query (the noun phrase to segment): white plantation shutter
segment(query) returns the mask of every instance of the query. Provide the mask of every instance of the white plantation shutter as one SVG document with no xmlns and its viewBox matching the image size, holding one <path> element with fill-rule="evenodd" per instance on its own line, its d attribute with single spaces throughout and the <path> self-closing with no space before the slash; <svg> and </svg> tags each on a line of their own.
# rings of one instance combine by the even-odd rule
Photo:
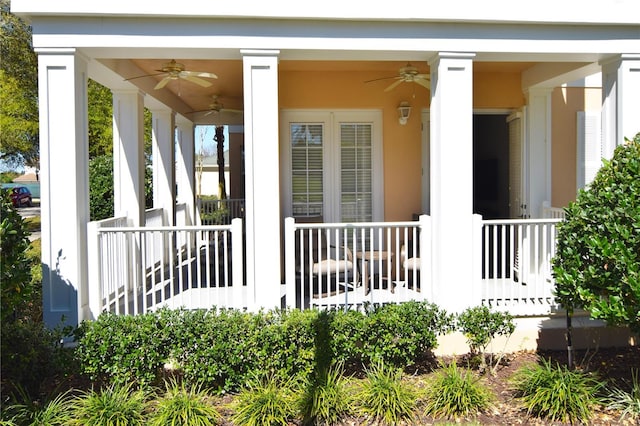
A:
<svg viewBox="0 0 640 426">
<path fill-rule="evenodd" d="M 384 216 L 383 204 L 384 200 L 382 142 L 382 113 L 377 110 L 283 110 L 281 114 L 281 157 L 283 166 L 281 170 L 282 188 L 282 206 L 284 214 L 294 216 L 322 216 L 325 222 L 340 222 L 381 221 Z"/>
<path fill-rule="evenodd" d="M 341 222 L 353 222 L 372 221 L 373 213 L 372 127 L 370 124 L 346 123 L 340 123 L 340 132 L 341 184 L 340 192 Z"/>
<path fill-rule="evenodd" d="M 304 123 L 290 123 L 292 190 L 292 211 L 295 216 L 308 216 L 323 215 L 323 157 L 324 133 L 322 124 Z"/>
<path fill-rule="evenodd" d="M 578 111 L 577 116 L 577 187 L 579 190 L 590 184 L 600 168 L 602 164 L 602 146 L 601 123 L 601 116 L 599 112 L 590 112 Z"/>
<path fill-rule="evenodd" d="M 523 206 L 524 201 L 523 194 L 523 163 L 522 122 L 521 113 L 514 113 L 507 118 L 509 135 L 509 206 L 511 218 L 522 218 L 525 213 Z"/>
</svg>

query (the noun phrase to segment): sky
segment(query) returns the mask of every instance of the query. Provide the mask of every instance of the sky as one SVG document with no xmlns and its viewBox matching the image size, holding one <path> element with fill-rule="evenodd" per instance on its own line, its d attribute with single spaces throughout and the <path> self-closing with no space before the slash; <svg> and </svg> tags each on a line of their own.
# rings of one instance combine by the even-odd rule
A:
<svg viewBox="0 0 640 426">
<path fill-rule="evenodd" d="M 195 150 L 196 154 L 200 153 L 203 145 L 205 150 L 211 153 L 215 153 L 216 149 L 216 143 L 213 139 L 215 134 L 215 126 L 195 126 L 195 133 L 194 137 L 195 141 Z M 227 150 L 228 148 L 229 139 L 228 126 L 224 126 L 224 139 L 225 137 L 224 145 L 224 149 Z"/>
</svg>

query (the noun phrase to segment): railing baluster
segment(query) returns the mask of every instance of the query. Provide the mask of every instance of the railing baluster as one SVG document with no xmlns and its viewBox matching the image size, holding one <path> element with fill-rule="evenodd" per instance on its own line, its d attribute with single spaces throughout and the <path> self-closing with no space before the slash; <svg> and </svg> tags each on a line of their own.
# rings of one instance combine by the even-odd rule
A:
<svg viewBox="0 0 640 426">
<path fill-rule="evenodd" d="M 513 314 L 522 315 L 542 315 L 550 313 L 554 301 L 552 296 L 553 284 L 550 263 L 555 253 L 556 243 L 556 224 L 561 220 L 555 219 L 520 219 L 516 220 L 483 220 L 484 235 L 483 254 L 485 262 L 482 284 L 483 301 L 491 306 L 499 304 Z M 497 262 L 489 263 L 487 258 L 492 256 Z M 490 272 L 490 263 L 495 268 Z M 500 226 L 500 233 L 494 231 Z M 502 247 L 497 252 L 494 247 Z M 495 232 L 489 233 L 490 228 Z"/>
</svg>

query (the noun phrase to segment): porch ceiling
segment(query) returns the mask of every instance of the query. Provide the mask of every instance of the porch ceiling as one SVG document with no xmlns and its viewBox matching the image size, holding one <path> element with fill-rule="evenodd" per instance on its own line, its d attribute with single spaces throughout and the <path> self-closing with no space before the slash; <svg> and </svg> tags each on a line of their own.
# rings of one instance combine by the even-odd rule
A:
<svg viewBox="0 0 640 426">
<path fill-rule="evenodd" d="M 198 59 L 176 59 L 179 63 L 183 64 L 186 70 L 209 72 L 217 75 L 218 79 L 206 79 L 212 83 L 208 88 L 181 79 L 170 81 L 163 89 L 154 89 L 155 85 L 162 79 L 163 75 L 157 75 L 165 63 L 174 58 L 141 58 L 139 59 L 103 59 L 98 61 L 127 81 L 152 96 L 197 124 L 242 124 L 242 114 L 225 112 L 210 114 L 196 111 L 206 111 L 213 101 L 213 96 L 217 95 L 221 104 L 227 109 L 243 109 L 243 60 L 229 59 L 208 60 Z M 406 65 L 407 61 L 352 61 L 282 60 L 279 64 L 280 71 L 294 71 L 357 72 L 378 73 L 382 76 L 396 75 L 399 69 Z M 535 62 L 476 62 L 473 69 L 477 72 L 522 72 L 534 66 Z M 421 73 L 429 73 L 429 67 L 426 61 L 410 61 L 414 66 L 418 67 Z"/>
</svg>

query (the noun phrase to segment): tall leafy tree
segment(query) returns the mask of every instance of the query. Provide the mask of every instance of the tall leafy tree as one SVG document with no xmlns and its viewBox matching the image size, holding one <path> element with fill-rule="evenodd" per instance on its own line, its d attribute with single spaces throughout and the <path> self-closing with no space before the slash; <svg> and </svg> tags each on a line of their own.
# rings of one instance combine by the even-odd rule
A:
<svg viewBox="0 0 640 426">
<path fill-rule="evenodd" d="M 90 159 L 106 155 L 111 156 L 113 144 L 113 126 L 112 121 L 113 105 L 112 94 L 109 89 L 93 80 L 89 79 L 88 84 L 88 129 L 89 155 Z"/>
<path fill-rule="evenodd" d="M 14 165 L 26 164 L 32 166 L 37 166 L 39 158 L 37 82 L 37 58 L 32 45 L 31 28 L 18 17 L 10 13 L 10 2 L 6 0 L 0 0 L 1 21 L 0 28 L 0 87 L 0 159 Z"/>
</svg>

